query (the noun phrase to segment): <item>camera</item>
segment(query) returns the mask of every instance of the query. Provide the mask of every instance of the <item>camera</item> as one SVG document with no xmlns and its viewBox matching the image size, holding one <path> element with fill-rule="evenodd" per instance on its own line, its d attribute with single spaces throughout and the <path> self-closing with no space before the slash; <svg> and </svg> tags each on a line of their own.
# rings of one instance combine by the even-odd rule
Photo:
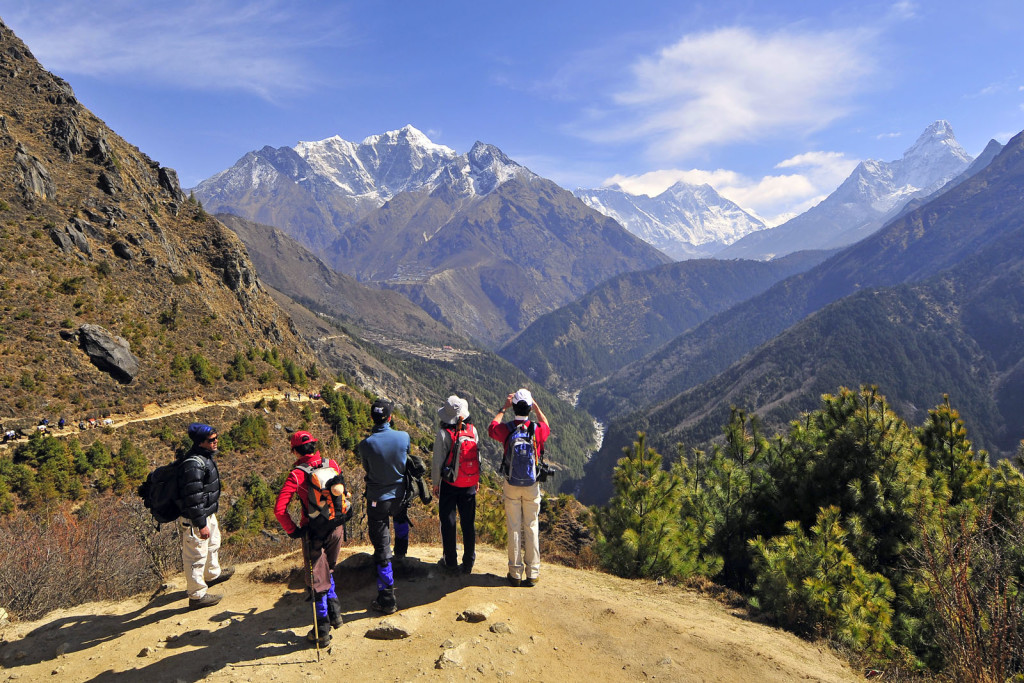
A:
<svg viewBox="0 0 1024 683">
<path fill-rule="evenodd" d="M 537 468 L 537 482 L 545 482 L 556 470 L 555 468 L 542 461 Z"/>
</svg>

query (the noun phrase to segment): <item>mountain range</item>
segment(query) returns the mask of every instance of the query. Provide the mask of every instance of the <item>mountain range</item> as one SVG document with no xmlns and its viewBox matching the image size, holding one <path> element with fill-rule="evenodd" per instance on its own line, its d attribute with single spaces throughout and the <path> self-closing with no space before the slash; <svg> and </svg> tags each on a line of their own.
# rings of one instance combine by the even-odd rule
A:
<svg viewBox="0 0 1024 683">
<path fill-rule="evenodd" d="M 337 371 L 364 390 L 396 400 L 408 418 L 422 425 L 435 426 L 437 408 L 453 392 L 467 399 L 473 416 L 490 416 L 493 405 L 501 405 L 510 389 L 531 383 L 524 373 L 507 361 L 453 333 L 398 292 L 372 288 L 334 270 L 293 239 L 274 227 L 253 223 L 234 215 L 221 214 L 217 217 L 239 235 L 269 292 L 291 319 L 295 331 L 309 344 L 322 364 Z M 548 444 L 548 456 L 562 467 L 548 483 L 548 490 L 571 489 L 571 482 L 582 476 L 585 459 L 596 449 L 591 417 L 562 401 L 542 386 L 534 386 L 534 394 L 551 420 L 559 424 L 558 432 Z M 500 464 L 500 445 L 486 438 L 480 443 L 483 458 L 493 470 Z"/>
<path fill-rule="evenodd" d="M 591 462 L 581 490 L 585 499 L 598 500 L 610 492 L 610 467 L 639 430 L 649 432 L 651 442 L 663 447 L 678 443 L 696 446 L 716 437 L 733 405 L 758 414 L 772 428 L 780 428 L 810 407 L 821 393 L 834 392 L 838 386 L 876 383 L 906 420 L 917 421 L 947 393 L 973 430 L 971 439 L 998 458 L 1011 454 L 1019 441 L 1024 377 L 1021 369 L 1024 267 L 1022 196 L 1024 192 L 1024 134 L 1014 137 L 986 167 L 889 223 L 881 230 L 804 273 L 783 280 L 762 293 L 714 317 L 581 393 L 579 402 L 599 416 L 613 416 L 601 451 Z"/>
<path fill-rule="evenodd" d="M 410 125 L 402 130 L 368 138 L 358 145 L 336 138 L 284 148 L 249 153 L 230 169 L 198 185 L 194 192 L 206 208 L 273 225 L 303 243 L 335 269 L 376 285 L 401 291 L 440 322 L 486 346 L 494 348 L 546 312 L 568 303 L 608 277 L 665 263 L 667 257 L 608 218 L 582 204 L 573 195 L 509 159 L 496 147 L 479 142 L 464 156 L 433 143 Z"/>
</svg>

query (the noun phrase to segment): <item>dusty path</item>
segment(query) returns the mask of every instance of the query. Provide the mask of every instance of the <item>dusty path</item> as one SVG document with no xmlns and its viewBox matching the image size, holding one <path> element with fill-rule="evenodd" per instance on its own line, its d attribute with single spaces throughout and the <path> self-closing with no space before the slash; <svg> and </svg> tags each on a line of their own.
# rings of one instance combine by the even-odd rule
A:
<svg viewBox="0 0 1024 683">
<path fill-rule="evenodd" d="M 751 621 L 720 604 L 681 589 L 544 564 L 540 583 L 531 589 L 506 585 L 504 551 L 480 547 L 474 575 L 445 577 L 433 565 L 439 555 L 437 547 L 414 546 L 409 564 L 396 572 L 400 613 L 383 618 L 365 609 L 376 593 L 368 547 L 347 548 L 336 573 L 347 622 L 335 631 L 331 651 L 318 656 L 302 639 L 311 624 L 311 607 L 296 583 L 300 560 L 297 553 L 240 568 L 235 577 L 214 589 L 226 594 L 222 603 L 206 610 L 188 611 L 180 575 L 173 577 L 168 592 L 151 600 L 142 597 L 119 603 L 94 603 L 54 613 L 37 622 L 15 624 L 0 632 L 0 680 L 119 681 L 272 681 L 351 680 L 406 681 L 418 678 L 447 681 L 649 681 L 856 681 L 862 678 L 828 649 Z M 366 633 L 386 623 L 408 634 L 397 640 L 371 640 Z M 474 607 L 493 610 L 488 619 L 478 623 L 458 620 L 459 613 Z"/>
<path fill-rule="evenodd" d="M 311 400 L 309 394 L 296 391 L 285 392 L 276 388 L 254 390 L 235 399 L 217 400 L 207 400 L 200 397 L 170 401 L 166 403 L 150 403 L 143 406 L 142 410 L 128 414 L 114 414 L 102 420 L 98 420 L 95 428 L 110 427 L 115 429 L 134 423 L 155 420 L 182 413 L 193 413 L 208 407 L 237 407 L 244 404 L 254 404 L 263 399 L 270 400 L 274 399 L 293 402 L 307 402 Z M 81 431 L 77 424 L 67 423 L 62 430 L 53 425 L 46 430 L 47 434 L 56 437 L 73 436 Z M 20 435 L 1 444 L 0 449 L 28 441 L 27 437 Z M 342 383 L 336 383 L 335 389 L 342 387 Z"/>
</svg>

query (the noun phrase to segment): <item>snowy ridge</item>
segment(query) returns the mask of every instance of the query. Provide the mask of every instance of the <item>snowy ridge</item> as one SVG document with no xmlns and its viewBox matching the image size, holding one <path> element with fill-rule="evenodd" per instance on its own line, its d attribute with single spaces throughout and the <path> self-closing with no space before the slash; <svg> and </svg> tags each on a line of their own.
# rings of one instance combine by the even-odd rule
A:
<svg viewBox="0 0 1024 683">
<path fill-rule="evenodd" d="M 317 141 L 301 141 L 295 147 L 265 148 L 247 154 L 232 167 L 200 183 L 196 190 L 200 197 L 218 197 L 241 196 L 264 185 L 272 185 L 286 178 L 316 194 L 325 191 L 370 205 L 380 206 L 401 192 L 431 192 L 444 185 L 460 197 L 485 196 L 504 183 L 516 177 L 537 177 L 529 171 L 511 160 L 495 146 L 477 142 L 469 153 L 460 155 L 450 148 L 433 142 L 415 127 L 408 125 L 401 129 L 369 136 L 358 144 L 336 136 Z"/>
<path fill-rule="evenodd" d="M 294 149 L 320 177 L 327 179 L 344 192 L 355 197 L 375 199 L 379 205 L 401 192 L 433 189 L 444 167 L 458 157 L 454 150 L 432 142 L 421 132 L 412 126 L 368 137 L 357 145 L 336 136 L 315 142 L 300 142 Z"/>
<path fill-rule="evenodd" d="M 634 234 L 673 258 L 680 260 L 699 257 L 709 256 L 746 235 L 767 228 L 762 221 L 721 196 L 709 184 L 700 186 L 679 182 L 655 197 L 629 194 L 617 186 L 597 189 L 577 189 L 574 193 L 580 200 L 595 210 L 614 219 Z"/>
</svg>

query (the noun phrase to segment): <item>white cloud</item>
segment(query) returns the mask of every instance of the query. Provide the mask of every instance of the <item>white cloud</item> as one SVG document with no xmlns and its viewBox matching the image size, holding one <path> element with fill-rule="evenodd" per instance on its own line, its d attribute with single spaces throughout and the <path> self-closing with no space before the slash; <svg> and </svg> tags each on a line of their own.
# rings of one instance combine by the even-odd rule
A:
<svg viewBox="0 0 1024 683">
<path fill-rule="evenodd" d="M 615 175 L 605 180 L 604 185 L 618 185 L 626 192 L 656 196 L 680 180 L 690 184 L 708 184 L 723 196 L 766 221 L 770 225 L 777 225 L 817 204 L 847 178 L 859 161 L 846 158 L 842 153 L 816 151 L 795 156 L 776 164 L 777 169 L 792 169 L 799 172 L 765 176 L 755 179 L 736 172 L 724 169 L 709 171 L 698 169 L 663 169 L 633 176 Z"/>
<path fill-rule="evenodd" d="M 124 0 L 109 0 L 100 6 L 75 0 L 48 3 L 45 13 L 29 2 L 9 3 L 22 6 L 4 17 L 8 24 L 25 41 L 46 68 L 62 75 L 82 75 L 97 78 L 115 77 L 191 90 L 249 92 L 270 100 L 276 93 L 301 91 L 313 87 L 317 78 L 301 53 L 308 48 L 342 41 L 340 30 L 345 26 L 336 12 L 319 11 L 315 23 L 300 5 L 278 0 L 215 2 L 192 0 L 182 3 L 141 3 Z"/>
<path fill-rule="evenodd" d="M 633 63 L 631 85 L 613 96 L 613 106 L 594 113 L 582 128 L 584 137 L 603 142 L 644 141 L 651 157 L 666 160 L 684 159 L 707 147 L 764 139 L 771 136 L 801 134 L 818 130 L 848 113 L 851 99 L 864 85 L 876 67 L 868 45 L 871 35 L 869 31 L 833 31 L 816 33 L 787 30 L 761 34 L 749 28 L 735 27 L 684 36 L 680 41 Z"/>
</svg>

